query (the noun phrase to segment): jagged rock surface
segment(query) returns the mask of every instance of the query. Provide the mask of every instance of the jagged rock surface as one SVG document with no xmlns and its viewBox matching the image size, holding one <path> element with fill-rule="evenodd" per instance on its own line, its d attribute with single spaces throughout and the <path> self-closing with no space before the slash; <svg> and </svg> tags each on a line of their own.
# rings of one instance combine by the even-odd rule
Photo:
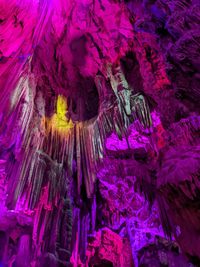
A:
<svg viewBox="0 0 200 267">
<path fill-rule="evenodd" d="M 0 266 L 14 267 L 110 266 L 119 267 L 146 266 L 152 267 L 161 266 L 200 266 L 199 231 L 200 220 L 199 215 L 199 137 L 200 123 L 199 112 L 200 86 L 200 8 L 198 0 L 141 0 L 137 1 L 97 0 L 75 0 L 71 1 L 55 0 L 0 1 L 0 211 Z"/>
</svg>

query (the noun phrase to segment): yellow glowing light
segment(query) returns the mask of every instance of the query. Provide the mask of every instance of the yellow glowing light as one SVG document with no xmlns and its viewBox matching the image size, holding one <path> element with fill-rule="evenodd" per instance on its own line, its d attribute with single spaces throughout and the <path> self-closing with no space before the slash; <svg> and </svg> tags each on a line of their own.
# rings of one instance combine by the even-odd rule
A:
<svg viewBox="0 0 200 267">
<path fill-rule="evenodd" d="M 67 108 L 68 110 L 66 98 L 61 95 L 58 95 L 56 106 L 56 113 L 49 119 L 45 119 L 47 123 L 47 126 L 48 130 L 52 130 L 54 132 L 56 131 L 62 134 L 65 134 L 69 132 L 69 130 L 73 128 L 74 126 L 74 125 L 71 119 L 70 120 L 66 118 Z"/>
</svg>

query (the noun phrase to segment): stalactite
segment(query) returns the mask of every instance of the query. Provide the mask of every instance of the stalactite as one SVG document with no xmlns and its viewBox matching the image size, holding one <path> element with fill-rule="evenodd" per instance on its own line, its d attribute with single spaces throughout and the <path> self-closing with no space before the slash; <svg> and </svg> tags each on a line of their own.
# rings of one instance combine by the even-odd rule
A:
<svg viewBox="0 0 200 267">
<path fill-rule="evenodd" d="M 120 138 L 126 134 L 126 130 L 130 123 L 132 118 L 138 119 L 145 128 L 149 128 L 152 124 L 150 112 L 149 108 L 147 103 L 142 95 L 132 95 L 131 91 L 127 89 L 128 85 L 126 81 L 124 76 L 122 76 L 121 70 L 117 69 L 121 78 L 122 82 L 118 84 L 115 77 L 114 79 L 110 73 L 113 89 L 118 100 L 111 107 L 105 103 L 105 98 L 103 103 L 100 103 L 100 111 L 98 117 L 89 121 L 76 124 L 76 138 L 78 173 L 78 192 L 80 192 L 80 187 L 82 183 L 82 175 L 83 175 L 85 183 L 87 194 L 89 198 L 92 194 L 94 189 L 93 188 L 95 180 L 95 172 L 97 167 L 97 163 L 103 158 L 104 152 L 105 143 L 105 139 L 114 129 Z M 98 86 L 99 87 L 99 92 L 102 92 L 106 89 L 100 89 L 104 86 L 101 81 Z M 118 92 L 117 86 L 121 86 L 121 85 L 126 87 L 122 90 Z M 123 94 L 123 90 L 125 90 L 125 92 L 129 91 L 127 99 Z M 123 95 L 123 101 L 118 94 Z M 81 162 L 85 164 L 85 166 L 80 164 Z M 110 115 L 114 113 L 114 116 Z"/>
<path fill-rule="evenodd" d="M 42 96 L 38 96 L 37 100 L 34 104 L 35 92 L 35 85 L 31 80 L 33 75 L 30 74 L 28 79 L 21 79 L 15 92 L 13 95 L 11 104 L 12 112 L 17 113 L 16 117 L 11 114 L 9 123 L 16 124 L 20 130 L 18 139 L 13 135 L 12 145 L 15 144 L 18 157 L 14 159 L 14 165 L 7 167 L 10 169 L 8 173 L 9 179 L 9 195 L 7 201 L 9 206 L 14 209 L 15 207 L 19 210 L 25 209 L 27 213 L 31 213 L 35 208 L 36 210 L 33 233 L 33 239 L 36 247 L 37 245 L 36 257 L 48 251 L 48 245 L 41 243 L 49 228 L 53 223 L 53 217 L 55 207 L 59 207 L 58 199 L 65 195 L 66 176 L 70 178 L 73 174 L 73 163 L 75 159 L 77 170 L 77 191 L 80 199 L 81 197 L 81 189 L 84 185 L 87 194 L 87 198 L 91 198 L 95 201 L 94 195 L 95 191 L 96 174 L 99 164 L 102 160 L 105 153 L 105 140 L 114 130 L 120 138 L 125 135 L 128 127 L 133 119 L 138 119 L 144 127 L 151 127 L 151 121 L 149 106 L 142 95 L 133 95 L 126 81 L 122 83 L 113 82 L 113 88 L 115 100 L 111 106 L 108 99 L 113 96 L 112 92 L 100 105 L 98 116 L 87 121 L 73 123 L 71 120 L 66 118 L 67 109 L 66 100 L 63 96 L 58 96 L 56 106 L 56 111 L 52 117 L 46 117 L 44 113 L 44 103 Z M 55 236 L 56 231 L 60 232 L 66 231 L 66 239 L 58 238 L 58 242 L 62 248 L 59 251 L 60 255 L 65 255 L 67 259 L 60 258 L 61 261 L 69 260 L 71 247 L 69 245 L 71 238 L 72 216 L 78 228 L 75 227 L 76 242 L 73 249 L 73 256 L 76 263 L 80 254 L 80 260 L 84 263 L 87 244 L 87 237 L 90 230 L 93 232 L 95 228 L 95 217 L 96 209 L 95 202 L 89 205 L 92 210 L 87 209 L 84 214 L 80 213 L 79 218 L 75 219 L 74 215 L 70 215 L 70 201 L 68 196 L 58 216 L 62 217 L 63 222 L 55 222 L 60 228 L 58 230 L 56 225 L 52 229 L 51 235 Z M 39 113 L 35 113 L 34 106 L 36 102 Z M 24 163 L 19 165 L 19 158 Z M 24 141 L 19 147 L 20 140 Z M 119 91 L 117 86 L 122 86 Z M 21 105 L 20 99 L 24 100 Z M 35 123 L 30 120 L 34 118 Z M 6 142 L 4 145 L 9 146 Z M 18 116 L 21 118 L 19 122 Z"/>
<path fill-rule="evenodd" d="M 159 209 L 161 221 L 162 223 L 163 229 L 165 233 L 168 238 L 172 239 L 172 226 L 170 222 L 168 214 L 166 209 L 166 205 L 163 199 L 162 200 L 162 196 L 159 196 L 158 198 L 157 196 Z"/>
<path fill-rule="evenodd" d="M 140 178 L 139 185 L 147 200 L 152 204 L 157 186 L 150 176 L 145 166 L 151 163 L 156 165 L 157 158 L 162 161 L 162 155 L 169 145 L 182 144 L 195 145 L 200 125 L 196 115 L 174 122 L 168 128 L 162 125 L 154 127 L 151 116 L 152 110 L 164 114 L 161 107 L 169 107 L 163 98 L 162 90 L 167 93 L 166 87 L 170 85 L 163 58 L 157 44 L 156 35 L 152 37 L 149 33 L 137 33 L 136 21 L 140 16 L 135 9 L 131 22 L 124 1 L 105 1 L 105 7 L 103 1 L 48 1 L 30 1 L 22 15 L 23 20 L 19 22 L 16 14 L 11 18 L 17 28 L 12 31 L 3 31 L 6 41 L 16 38 L 18 42 L 12 52 L 7 45 L 3 46 L 1 62 L 12 59 L 0 72 L 3 78 L 3 89 L 0 93 L 2 106 L 9 106 L 9 112 L 0 113 L 0 144 L 3 151 L 0 156 L 0 183 L 5 189 L 0 196 L 5 203 L 4 194 L 7 193 L 5 207 L 13 211 L 14 217 L 19 211 L 35 222 L 30 224 L 33 229 L 21 235 L 18 246 L 19 250 L 10 261 L 19 266 L 29 259 L 31 233 L 33 241 L 33 267 L 48 266 L 50 262 L 63 266 L 71 263 L 76 267 L 89 262 L 86 256 L 88 245 L 88 236 L 95 238 L 97 227 L 97 216 L 99 204 L 96 199 L 97 183 L 97 174 L 104 161 L 107 150 L 105 146 L 106 139 L 113 134 L 120 141 L 126 140 L 126 147 L 110 155 L 118 162 L 116 155 L 126 158 L 131 167 L 119 163 L 118 174 L 132 188 L 136 186 L 131 180 L 127 181 L 130 175 L 134 181 L 135 175 Z M 124 211 L 114 209 L 115 198 L 110 208 L 107 204 L 104 218 L 100 223 L 114 229 L 116 235 L 106 230 L 100 230 L 101 242 L 112 240 L 114 247 L 112 256 L 119 260 L 105 259 L 105 265 L 113 261 L 117 265 L 127 266 L 122 259 L 122 239 L 119 234 L 126 235 L 125 212 L 128 217 L 131 206 Z M 136 88 L 130 83 L 120 63 L 127 51 L 136 54 L 141 83 L 145 87 Z M 137 158 L 135 144 L 130 145 L 130 126 L 137 130 L 141 138 L 151 139 L 156 145 L 142 143 L 142 156 Z M 194 200 L 198 192 L 194 188 L 193 183 L 198 187 L 198 175 L 189 173 L 188 179 L 192 181 L 192 185 L 181 185 L 179 189 L 186 199 Z M 172 231 L 165 203 L 159 202 L 161 219 L 165 231 L 169 237 Z M 123 203 L 122 185 L 116 182 L 117 194 L 112 195 L 113 191 L 108 188 L 110 199 L 115 197 Z M 134 206 L 140 205 L 139 200 L 135 200 L 135 189 L 128 193 Z M 142 208 L 136 212 L 138 217 L 148 216 L 146 211 L 141 215 Z M 128 226 L 128 235 L 133 243 L 132 229 Z M 160 137 L 160 147 L 152 137 L 151 133 L 155 134 L 155 139 Z M 94 254 L 93 262 L 98 264 L 100 260 Z M 136 68 L 131 67 L 130 75 L 135 75 Z M 133 157 L 142 163 L 129 162 Z M 193 89 L 194 95 L 198 96 L 198 89 Z M 130 168 L 129 174 L 124 175 L 126 168 Z M 30 11 L 32 19 L 26 21 Z M 171 46 L 166 53 L 173 53 Z M 163 101 L 163 105 L 157 109 L 157 105 Z M 23 260 L 23 253 L 27 254 L 27 258 Z M 142 238 L 139 232 L 137 242 Z M 138 259 L 135 259 L 135 264 L 139 264 Z M 25 37 L 18 39 L 22 33 Z M 161 16 L 164 24 L 165 16 Z M 139 231 L 135 225 L 134 231 Z M 149 103 L 150 96 L 153 104 Z M 137 253 L 132 251 L 135 258 Z M 145 7 L 151 3 L 144 3 Z M 112 8 L 113 15 L 109 15 Z M 113 185 L 117 179 L 113 178 Z M 7 73 L 12 70 L 11 76 Z M 23 1 L 17 1 L 23 5 Z M 21 12 L 19 7 L 19 17 Z M 24 247 L 25 242 L 28 246 Z"/>
</svg>

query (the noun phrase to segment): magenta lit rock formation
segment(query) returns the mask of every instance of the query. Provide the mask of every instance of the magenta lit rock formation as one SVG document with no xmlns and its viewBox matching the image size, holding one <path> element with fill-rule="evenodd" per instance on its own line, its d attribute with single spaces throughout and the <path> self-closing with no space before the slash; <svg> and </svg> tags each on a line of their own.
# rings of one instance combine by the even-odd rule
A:
<svg viewBox="0 0 200 267">
<path fill-rule="evenodd" d="M 0 267 L 196 267 L 200 266 L 200 55 L 200 0 L 0 0 Z"/>
</svg>

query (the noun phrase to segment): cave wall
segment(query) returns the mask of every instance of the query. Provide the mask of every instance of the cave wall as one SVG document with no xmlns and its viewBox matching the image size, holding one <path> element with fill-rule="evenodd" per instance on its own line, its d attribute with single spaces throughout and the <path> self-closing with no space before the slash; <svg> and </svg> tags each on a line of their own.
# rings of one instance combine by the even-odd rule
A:
<svg viewBox="0 0 200 267">
<path fill-rule="evenodd" d="M 73 266 L 78 267 L 112 266 L 116 267 L 149 266 L 200 266 L 199 231 L 199 139 L 200 119 L 199 115 L 200 55 L 200 38 L 199 34 L 200 14 L 200 6 L 197 0 L 142 0 L 135 1 L 99 0 L 70 1 L 0 0 L 0 190 L 0 265 L 7 267 Z"/>
</svg>

